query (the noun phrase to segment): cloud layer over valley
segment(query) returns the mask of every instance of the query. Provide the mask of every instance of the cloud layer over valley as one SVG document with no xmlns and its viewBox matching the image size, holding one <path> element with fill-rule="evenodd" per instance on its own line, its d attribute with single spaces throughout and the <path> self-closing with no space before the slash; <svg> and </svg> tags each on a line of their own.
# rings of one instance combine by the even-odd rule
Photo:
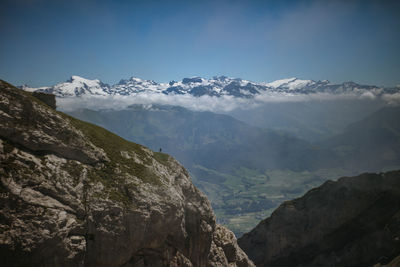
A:
<svg viewBox="0 0 400 267">
<path fill-rule="evenodd" d="M 363 100 L 367 101 L 378 100 L 383 100 L 386 104 L 393 105 L 400 105 L 400 93 L 390 94 L 384 94 L 381 96 L 377 96 L 370 92 L 359 95 L 353 93 L 339 94 L 320 93 L 308 94 L 269 93 L 257 95 L 253 98 L 242 98 L 230 96 L 222 96 L 218 97 L 205 95 L 198 97 L 190 95 L 170 95 L 155 93 L 141 93 L 130 96 L 122 96 L 118 95 L 110 96 L 90 96 L 57 98 L 57 105 L 59 109 L 69 111 L 84 108 L 96 110 L 103 109 L 114 109 L 118 110 L 127 108 L 131 105 L 144 105 L 149 107 L 154 104 L 161 105 L 165 105 L 180 106 L 191 110 L 198 111 L 227 112 L 237 109 L 241 109 L 246 110 L 270 103 L 300 102 L 311 101 L 325 101 L 348 100 Z"/>
</svg>

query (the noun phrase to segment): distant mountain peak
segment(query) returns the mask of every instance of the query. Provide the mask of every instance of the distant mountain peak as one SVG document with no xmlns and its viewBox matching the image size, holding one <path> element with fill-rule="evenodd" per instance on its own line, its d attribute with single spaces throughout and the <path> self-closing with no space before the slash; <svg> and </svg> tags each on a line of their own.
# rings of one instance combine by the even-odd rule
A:
<svg viewBox="0 0 400 267">
<path fill-rule="evenodd" d="M 180 81 L 171 81 L 168 83 L 158 83 L 152 80 L 146 80 L 133 76 L 128 79 L 121 79 L 118 83 L 111 86 L 103 83 L 98 79 L 90 80 L 74 74 L 70 79 L 65 82 L 49 87 L 32 88 L 25 85 L 20 87 L 24 90 L 29 91 L 39 91 L 48 93 L 52 93 L 60 97 L 88 96 L 95 95 L 99 96 L 116 95 L 128 96 L 145 93 L 158 93 L 168 95 L 191 95 L 195 97 L 199 97 L 205 95 L 217 97 L 226 96 L 226 95 L 241 98 L 252 98 L 259 94 L 268 93 L 310 94 L 315 93 L 344 94 L 356 94 L 361 95 L 369 92 L 375 95 L 380 94 L 398 92 L 400 88 L 396 87 L 387 89 L 374 86 L 365 85 L 361 85 L 354 82 L 345 82 L 341 84 L 336 84 L 332 83 L 327 80 L 318 81 L 301 79 L 296 77 L 287 78 L 269 82 L 253 82 L 239 78 L 232 78 L 225 76 L 215 76 L 209 79 L 196 76 L 188 78 L 184 78 Z"/>
<path fill-rule="evenodd" d="M 274 81 L 266 84 L 268 86 L 274 88 L 285 88 L 291 90 L 301 89 L 315 84 L 316 82 L 312 80 L 304 80 L 294 77 L 290 78 L 284 79 Z"/>
<path fill-rule="evenodd" d="M 297 79 L 298 78 L 292 77 L 294 78 L 288 78 L 272 81 L 274 82 L 266 83 L 266 84 L 270 86 L 275 88 L 280 86 L 291 82 Z"/>
<path fill-rule="evenodd" d="M 68 81 L 72 81 L 74 80 L 81 81 L 85 81 L 90 80 L 77 75 L 72 75 Z"/>
<path fill-rule="evenodd" d="M 228 77 L 223 75 L 221 76 L 214 76 L 213 79 L 215 80 L 224 81 L 230 78 Z"/>
</svg>

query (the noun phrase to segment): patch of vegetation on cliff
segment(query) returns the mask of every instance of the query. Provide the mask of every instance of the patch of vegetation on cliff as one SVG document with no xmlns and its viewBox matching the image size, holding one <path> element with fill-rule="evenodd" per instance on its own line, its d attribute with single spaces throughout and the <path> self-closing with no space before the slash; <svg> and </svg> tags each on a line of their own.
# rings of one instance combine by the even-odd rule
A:
<svg viewBox="0 0 400 267">
<path fill-rule="evenodd" d="M 160 185 L 159 177 L 153 172 L 149 166 L 152 166 L 153 156 L 146 152 L 144 147 L 138 144 L 126 140 L 96 125 L 78 120 L 68 116 L 68 118 L 73 126 L 81 130 L 94 145 L 103 149 L 106 153 L 110 160 L 110 162 L 106 162 L 103 172 L 109 172 L 117 167 L 123 172 L 126 172 L 137 177 L 145 182 L 157 185 Z M 122 156 L 121 151 L 133 151 L 143 163 L 143 164 L 137 162 L 133 159 Z M 160 156 L 159 153 L 153 157 L 162 164 L 166 165 L 167 163 L 164 156 Z M 63 114 L 64 116 L 68 115 Z"/>
<path fill-rule="evenodd" d="M 159 163 L 164 165 L 167 166 L 168 166 L 168 160 L 170 159 L 170 155 L 164 153 L 158 152 L 154 152 L 153 157 L 154 155 L 154 159 L 156 159 Z"/>
<path fill-rule="evenodd" d="M 136 184 L 128 182 L 129 176 L 134 176 L 146 183 L 154 185 L 161 185 L 160 177 L 153 171 L 153 166 L 155 162 L 168 166 L 169 155 L 161 153 L 154 153 L 140 145 L 126 140 L 96 125 L 78 120 L 53 109 L 35 97 L 30 93 L 19 89 L 5 82 L 0 80 L 1 85 L 13 89 L 7 92 L 19 100 L 23 104 L 27 114 L 20 123 L 33 124 L 29 117 L 29 112 L 35 108 L 33 103 L 58 114 L 64 119 L 70 122 L 71 125 L 81 131 L 87 140 L 105 151 L 109 160 L 104 162 L 96 163 L 91 170 L 88 171 L 88 179 L 94 182 L 99 181 L 104 185 L 108 198 L 116 200 L 125 204 L 129 204 L 130 197 L 128 188 Z M 63 168 L 66 171 L 74 178 L 74 184 L 79 183 L 79 178 L 83 170 L 82 166 L 70 160 Z M 5 167 L 18 169 L 18 166 L 14 166 L 10 158 Z M 8 151 L 14 147 L 5 142 L 3 149 Z M 65 135 L 66 140 L 74 137 Z M 121 152 L 127 152 L 126 155 Z M 36 125 L 31 126 L 36 128 Z"/>
</svg>

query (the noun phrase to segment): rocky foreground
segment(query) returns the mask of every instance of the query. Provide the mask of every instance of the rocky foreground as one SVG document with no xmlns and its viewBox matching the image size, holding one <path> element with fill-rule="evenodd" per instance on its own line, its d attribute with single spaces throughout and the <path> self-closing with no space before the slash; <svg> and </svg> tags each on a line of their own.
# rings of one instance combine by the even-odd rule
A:
<svg viewBox="0 0 400 267">
<path fill-rule="evenodd" d="M 250 232 L 239 239 L 239 244 L 257 266 L 280 267 L 311 267 L 326 266 L 345 267 L 386 266 L 391 267 L 400 266 L 400 170 L 379 174 L 363 174 L 359 176 L 341 178 L 336 182 L 328 181 L 321 186 L 310 191 L 300 198 L 283 203 L 271 216 L 263 221 Z"/>
<path fill-rule="evenodd" d="M 35 97 L 0 80 L 0 256 L 2 266 L 254 266 L 237 244 L 233 233 L 215 223 L 215 217 L 208 200 L 191 182 L 187 171 L 172 158 L 165 154 L 153 152 L 142 146 L 127 141 L 99 127 L 72 118 L 53 109 L 54 101 L 48 96 Z M 49 104 L 42 103 L 39 98 Z"/>
</svg>

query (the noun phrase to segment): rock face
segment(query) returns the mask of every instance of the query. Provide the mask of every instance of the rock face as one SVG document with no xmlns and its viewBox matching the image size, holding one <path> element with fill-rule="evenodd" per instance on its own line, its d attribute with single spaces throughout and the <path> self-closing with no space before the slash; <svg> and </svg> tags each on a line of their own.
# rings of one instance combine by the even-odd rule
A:
<svg viewBox="0 0 400 267">
<path fill-rule="evenodd" d="M 41 101 L 49 106 L 54 109 L 56 109 L 56 102 L 55 95 L 51 94 L 44 93 L 40 92 L 33 92 L 32 95 Z"/>
<path fill-rule="evenodd" d="M 400 255 L 398 256 L 389 263 L 386 265 L 382 265 L 379 263 L 373 266 L 374 267 L 396 267 L 400 266 Z"/>
<path fill-rule="evenodd" d="M 225 266 L 236 266 L 240 267 L 251 266 L 255 266 L 249 260 L 247 256 L 241 249 L 238 245 L 234 233 L 229 230 L 223 226 L 217 225 L 215 231 L 213 235 L 213 240 L 211 246 L 211 253 L 209 254 L 210 266 L 214 267 Z"/>
<path fill-rule="evenodd" d="M 153 152 L 144 147 L 127 141 L 99 127 L 72 118 L 51 108 L 30 95 L 0 80 L 0 256 L 3 266 L 254 266 L 239 247 L 233 234 L 215 223 L 215 217 L 208 200 L 191 182 L 187 171 L 172 158 L 165 154 Z"/>
<path fill-rule="evenodd" d="M 300 198 L 283 203 L 271 216 L 263 221 L 250 232 L 239 239 L 238 243 L 257 266 L 279 267 L 292 266 L 371 266 L 377 265 L 399 266 L 389 262 L 400 254 L 400 170 L 379 174 L 363 174 L 359 176 L 341 178 L 336 182 L 329 181 L 317 188 L 310 191 Z"/>
</svg>

